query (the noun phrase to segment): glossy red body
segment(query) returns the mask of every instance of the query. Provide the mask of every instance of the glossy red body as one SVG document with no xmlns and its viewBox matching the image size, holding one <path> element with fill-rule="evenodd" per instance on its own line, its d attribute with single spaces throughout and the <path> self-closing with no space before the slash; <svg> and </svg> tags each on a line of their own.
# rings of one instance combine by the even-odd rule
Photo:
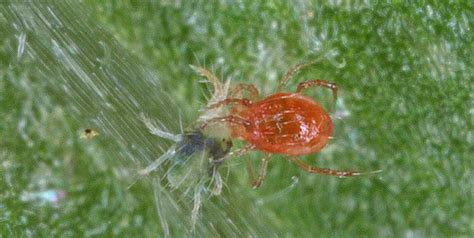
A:
<svg viewBox="0 0 474 238">
<path fill-rule="evenodd" d="M 274 154 L 281 154 L 295 156 L 309 154 L 320 151 L 328 142 L 333 133 L 333 123 L 328 113 L 316 102 L 310 98 L 297 93 L 278 93 L 267 97 L 262 100 L 251 103 L 249 106 L 240 108 L 234 111 L 241 118 L 249 122 L 249 125 L 233 127 L 233 135 L 241 138 L 254 145 L 256 149 Z"/>
</svg>

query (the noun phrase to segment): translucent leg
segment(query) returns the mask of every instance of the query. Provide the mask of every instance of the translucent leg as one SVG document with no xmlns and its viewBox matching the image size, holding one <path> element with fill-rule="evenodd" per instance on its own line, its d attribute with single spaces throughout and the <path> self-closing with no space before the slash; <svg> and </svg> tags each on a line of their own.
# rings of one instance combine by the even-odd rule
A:
<svg viewBox="0 0 474 238">
<path fill-rule="evenodd" d="M 253 183 L 256 179 L 255 171 L 254 167 L 252 163 L 248 157 L 243 158 L 245 159 L 247 172 L 248 175 L 253 186 Z"/>
<path fill-rule="evenodd" d="M 295 74 L 299 72 L 302 68 L 318 63 L 319 63 L 319 60 L 314 60 L 316 61 L 313 61 L 305 63 L 301 63 L 294 66 L 284 75 L 280 82 L 280 85 L 278 91 L 281 91 L 286 84 L 287 84 L 289 80 L 293 78 Z"/>
<path fill-rule="evenodd" d="M 145 176 L 149 175 L 149 174 L 157 168 L 163 163 L 167 160 L 174 156 L 176 153 L 176 148 L 173 146 L 166 152 L 153 162 L 145 168 L 138 171 L 138 175 L 136 176 L 134 180 L 127 188 L 128 189 L 129 189 L 139 180 Z"/>
<path fill-rule="evenodd" d="M 234 97 L 238 98 L 241 97 L 240 93 L 245 90 L 246 91 L 248 92 L 250 97 L 252 100 L 256 100 L 257 99 L 259 95 L 259 91 L 258 90 L 254 85 L 250 84 L 238 84 L 230 91 L 229 96 L 230 98 L 234 98 Z"/>
<path fill-rule="evenodd" d="M 195 227 L 199 214 L 202 203 L 201 198 L 201 187 L 199 186 L 196 190 L 195 188 L 193 201 L 194 203 L 191 215 L 191 230 L 194 231 L 195 229 Z"/>
<path fill-rule="evenodd" d="M 243 127 L 250 125 L 250 123 L 249 121 L 239 117 L 235 116 L 226 116 L 222 117 L 217 117 L 210 119 L 201 125 L 201 129 L 202 129 L 206 128 L 209 124 L 219 122 L 225 122 L 238 125 L 245 126 Z"/>
<path fill-rule="evenodd" d="M 212 195 L 218 195 L 221 193 L 223 185 L 223 181 L 222 178 L 219 173 L 218 174 L 216 170 L 212 175 L 211 180 L 211 181 L 208 188 Z"/>
<path fill-rule="evenodd" d="M 223 91 L 223 85 L 219 79 L 212 73 L 208 70 L 204 68 L 197 66 L 190 65 L 190 67 L 200 75 L 207 78 L 209 82 L 211 82 L 213 86 L 215 91 L 219 91 L 219 92 Z"/>
<path fill-rule="evenodd" d="M 152 134 L 160 137 L 163 138 L 171 140 L 175 142 L 177 142 L 181 140 L 181 135 L 178 135 L 167 132 L 159 128 L 153 121 L 148 118 L 142 113 L 140 116 L 141 116 L 142 120 L 143 121 L 150 132 Z"/>
<path fill-rule="evenodd" d="M 311 80 L 303 82 L 302 82 L 299 84 L 296 92 L 299 93 L 303 90 L 308 88 L 317 86 L 322 87 L 324 87 L 332 90 L 333 98 L 335 103 L 337 100 L 337 88 L 336 84 L 325 80 L 321 80 L 317 79 L 318 80 Z"/>
<path fill-rule="evenodd" d="M 235 104 L 245 106 L 249 106 L 253 103 L 249 100 L 244 98 L 243 99 L 237 98 L 228 98 L 216 103 L 209 106 L 208 109 L 211 109 L 219 107 L 223 105 Z"/>
<path fill-rule="evenodd" d="M 152 172 L 164 162 L 175 155 L 176 153 L 176 149 L 175 147 L 171 147 L 170 149 L 153 162 L 145 168 L 139 171 L 138 174 L 141 176 L 145 176 Z"/>
<path fill-rule="evenodd" d="M 248 144 L 248 145 L 244 147 L 231 152 L 225 156 L 219 159 L 213 161 L 213 163 L 219 164 L 223 162 L 228 159 L 238 157 L 243 155 L 256 148 L 255 147 L 255 146 L 251 144 Z"/>
<path fill-rule="evenodd" d="M 358 172 L 354 171 L 341 171 L 337 170 L 320 168 L 311 166 L 307 164 L 300 159 L 296 157 L 289 157 L 289 160 L 293 162 L 299 166 L 301 168 L 307 172 L 312 173 L 319 173 L 317 174 L 336 176 L 343 177 L 356 176 L 370 174 L 380 173 L 382 170 L 378 170 L 365 173 Z"/>
<path fill-rule="evenodd" d="M 268 162 L 271 160 L 272 156 L 271 154 L 267 154 L 264 158 L 262 158 L 261 164 L 260 171 L 259 175 L 257 179 L 253 181 L 253 188 L 255 189 L 261 186 L 266 177 L 267 171 Z"/>
</svg>

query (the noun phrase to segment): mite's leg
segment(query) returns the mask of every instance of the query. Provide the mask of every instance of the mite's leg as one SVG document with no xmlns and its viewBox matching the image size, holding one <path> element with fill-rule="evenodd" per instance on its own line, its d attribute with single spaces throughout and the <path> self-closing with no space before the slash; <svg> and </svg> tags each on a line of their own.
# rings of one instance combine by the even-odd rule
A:
<svg viewBox="0 0 474 238">
<path fill-rule="evenodd" d="M 305 63 L 301 63 L 294 66 L 290 69 L 288 71 L 283 77 L 280 82 L 280 87 L 279 85 L 278 91 L 281 91 L 291 78 L 303 68 L 314 64 L 319 63 L 319 60 L 314 60 L 316 61 L 313 61 Z"/>
<path fill-rule="evenodd" d="M 248 175 L 250 178 L 250 180 L 253 186 L 253 181 L 257 180 L 256 179 L 255 171 L 254 167 L 252 163 L 248 157 L 244 157 L 246 163 L 246 167 Z"/>
<path fill-rule="evenodd" d="M 248 145 L 242 148 L 236 150 L 229 153 L 225 156 L 223 157 L 212 161 L 213 164 L 217 166 L 221 164 L 226 160 L 232 158 L 238 157 L 243 155 L 256 148 L 255 147 L 255 146 L 251 144 L 248 144 Z"/>
<path fill-rule="evenodd" d="M 213 85 L 215 91 L 223 91 L 223 85 L 219 79 L 213 73 L 206 69 L 201 67 L 190 65 L 192 69 L 198 73 L 200 75 L 207 78 L 209 82 Z"/>
<path fill-rule="evenodd" d="M 175 142 L 179 142 L 182 138 L 181 139 L 181 135 L 172 134 L 172 133 L 165 131 L 158 127 L 153 121 L 148 118 L 142 113 L 140 115 L 142 119 L 142 120 L 145 124 L 145 125 L 151 134 L 159 136 L 159 137 L 171 140 Z"/>
<path fill-rule="evenodd" d="M 254 149 L 255 149 L 255 146 L 251 144 L 249 144 L 244 147 L 236 150 L 229 153 L 223 157 L 212 161 L 211 164 L 211 176 L 214 178 L 217 174 L 217 170 L 220 165 L 224 163 L 224 161 L 229 159 L 238 157 L 245 154 Z"/>
<path fill-rule="evenodd" d="M 202 129 L 206 128 L 209 124 L 214 123 L 221 122 L 225 122 L 238 125 L 245 126 L 243 127 L 250 125 L 250 123 L 249 121 L 239 117 L 230 115 L 232 116 L 217 117 L 210 119 L 206 122 L 201 125 L 201 129 Z"/>
<path fill-rule="evenodd" d="M 149 174 L 169 159 L 173 157 L 177 152 L 175 147 L 172 147 L 166 152 L 153 162 L 145 168 L 138 171 L 138 174 L 141 176 L 145 176 Z"/>
<path fill-rule="evenodd" d="M 263 157 L 261 163 L 260 172 L 258 178 L 255 180 L 253 180 L 253 188 L 255 189 L 261 186 L 262 182 L 265 180 L 267 171 L 267 166 L 269 161 L 271 160 L 272 156 L 271 154 L 267 154 L 264 158 Z"/>
<path fill-rule="evenodd" d="M 255 146 L 251 144 L 249 144 L 244 147 L 234 151 L 231 152 L 226 156 L 231 157 L 238 157 L 243 155 L 255 149 Z"/>
<path fill-rule="evenodd" d="M 250 94 L 248 96 L 253 100 L 254 100 L 258 99 L 259 93 L 258 89 L 253 85 L 251 84 L 238 84 L 231 90 L 229 94 L 229 98 L 236 98 L 241 97 L 240 93 L 245 90 L 246 91 Z"/>
<path fill-rule="evenodd" d="M 191 231 L 193 232 L 195 228 L 195 227 L 198 217 L 202 203 L 201 199 L 202 193 L 201 187 L 199 186 L 198 186 L 194 189 L 194 193 L 193 202 L 194 204 L 191 215 Z"/>
<path fill-rule="evenodd" d="M 253 103 L 249 100 L 244 98 L 243 99 L 237 98 L 228 98 L 216 103 L 209 106 L 208 109 L 211 109 L 216 108 L 223 105 L 235 104 L 245 106 L 249 106 Z"/>
<path fill-rule="evenodd" d="M 209 184 L 209 188 L 210 192 L 214 195 L 218 195 L 220 194 L 222 190 L 223 184 L 222 178 L 219 173 L 218 174 L 216 169 L 211 175 L 211 180 Z M 211 166 L 214 167 L 216 166 Z"/>
<path fill-rule="evenodd" d="M 337 100 L 337 88 L 336 84 L 328 81 L 322 80 L 316 79 L 318 80 L 311 80 L 303 82 L 302 82 L 299 84 L 296 92 L 299 93 L 303 90 L 311 87 L 318 86 L 327 88 L 331 90 L 332 90 L 333 98 L 335 103 Z"/>
<path fill-rule="evenodd" d="M 307 172 L 312 173 L 316 173 L 324 175 L 329 175 L 342 177 L 355 176 L 370 174 L 373 174 L 381 172 L 381 170 L 374 171 L 366 173 L 364 173 L 353 171 L 342 171 L 329 169 L 325 169 L 311 166 L 307 164 L 298 158 L 296 157 L 290 157 L 289 160 L 293 162 L 299 166 L 301 168 Z"/>
<path fill-rule="evenodd" d="M 153 162 L 145 168 L 138 171 L 138 175 L 136 176 L 134 180 L 127 188 L 128 189 L 134 185 L 137 181 L 146 176 L 147 176 L 168 160 L 174 156 L 175 156 L 176 152 L 176 148 L 172 147 L 166 152 Z"/>
</svg>

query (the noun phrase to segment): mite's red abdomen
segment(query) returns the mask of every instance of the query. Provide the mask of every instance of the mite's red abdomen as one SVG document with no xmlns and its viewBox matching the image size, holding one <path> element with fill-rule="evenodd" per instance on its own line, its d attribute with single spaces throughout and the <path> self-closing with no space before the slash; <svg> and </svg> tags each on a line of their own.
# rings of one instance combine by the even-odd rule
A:
<svg viewBox="0 0 474 238">
<path fill-rule="evenodd" d="M 327 112 L 317 103 L 311 98 L 295 93 L 277 93 L 259 101 L 255 102 L 239 113 L 241 117 L 252 123 L 243 131 L 239 131 L 240 136 L 252 144 L 259 150 L 271 153 L 283 154 L 296 156 L 318 152 L 326 145 L 333 132 L 333 124 L 331 119 Z"/>
</svg>

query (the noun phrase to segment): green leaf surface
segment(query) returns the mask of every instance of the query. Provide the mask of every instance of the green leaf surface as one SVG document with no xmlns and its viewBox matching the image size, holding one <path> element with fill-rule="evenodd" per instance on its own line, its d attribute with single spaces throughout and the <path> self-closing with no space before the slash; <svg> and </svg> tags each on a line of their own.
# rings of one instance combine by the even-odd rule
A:
<svg viewBox="0 0 474 238">
<path fill-rule="evenodd" d="M 0 2 L 0 215 L 0 233 L 7 237 L 40 236 L 160 236 L 287 237 L 457 237 L 474 234 L 473 190 L 474 126 L 473 33 L 474 5 L 471 1 L 429 2 L 315 1 L 113 1 L 107 3 L 87 0 L 80 3 L 74 1 Z M 202 214 L 193 233 L 189 224 L 190 208 L 184 199 L 155 179 L 145 179 L 128 188 L 135 180 L 137 171 L 166 151 L 170 143 L 150 134 L 139 117 L 142 112 L 171 132 L 178 133 L 181 125 L 190 128 L 209 96 L 208 85 L 188 65 L 197 65 L 210 69 L 223 80 L 232 78 L 232 83 L 253 83 L 264 96 L 276 92 L 280 78 L 292 65 L 322 58 L 319 64 L 305 68 L 290 82 L 285 91 L 294 91 L 299 82 L 312 79 L 323 79 L 337 83 L 339 96 L 334 113 L 336 131 L 334 140 L 318 154 L 303 157 L 306 162 L 319 167 L 363 171 L 384 170 L 379 174 L 348 178 L 341 178 L 308 174 L 279 155 L 270 161 L 267 178 L 260 189 L 252 190 L 242 157 L 227 161 L 221 172 L 226 181 L 223 193 L 217 197 L 203 197 Z M 328 92 L 318 89 L 306 92 L 328 107 L 332 106 Z M 97 129 L 99 135 L 89 140 L 79 138 L 85 128 Z M 263 153 L 253 152 L 245 156 L 258 166 Z M 235 146 L 240 147 L 246 143 L 236 141 Z"/>
</svg>

